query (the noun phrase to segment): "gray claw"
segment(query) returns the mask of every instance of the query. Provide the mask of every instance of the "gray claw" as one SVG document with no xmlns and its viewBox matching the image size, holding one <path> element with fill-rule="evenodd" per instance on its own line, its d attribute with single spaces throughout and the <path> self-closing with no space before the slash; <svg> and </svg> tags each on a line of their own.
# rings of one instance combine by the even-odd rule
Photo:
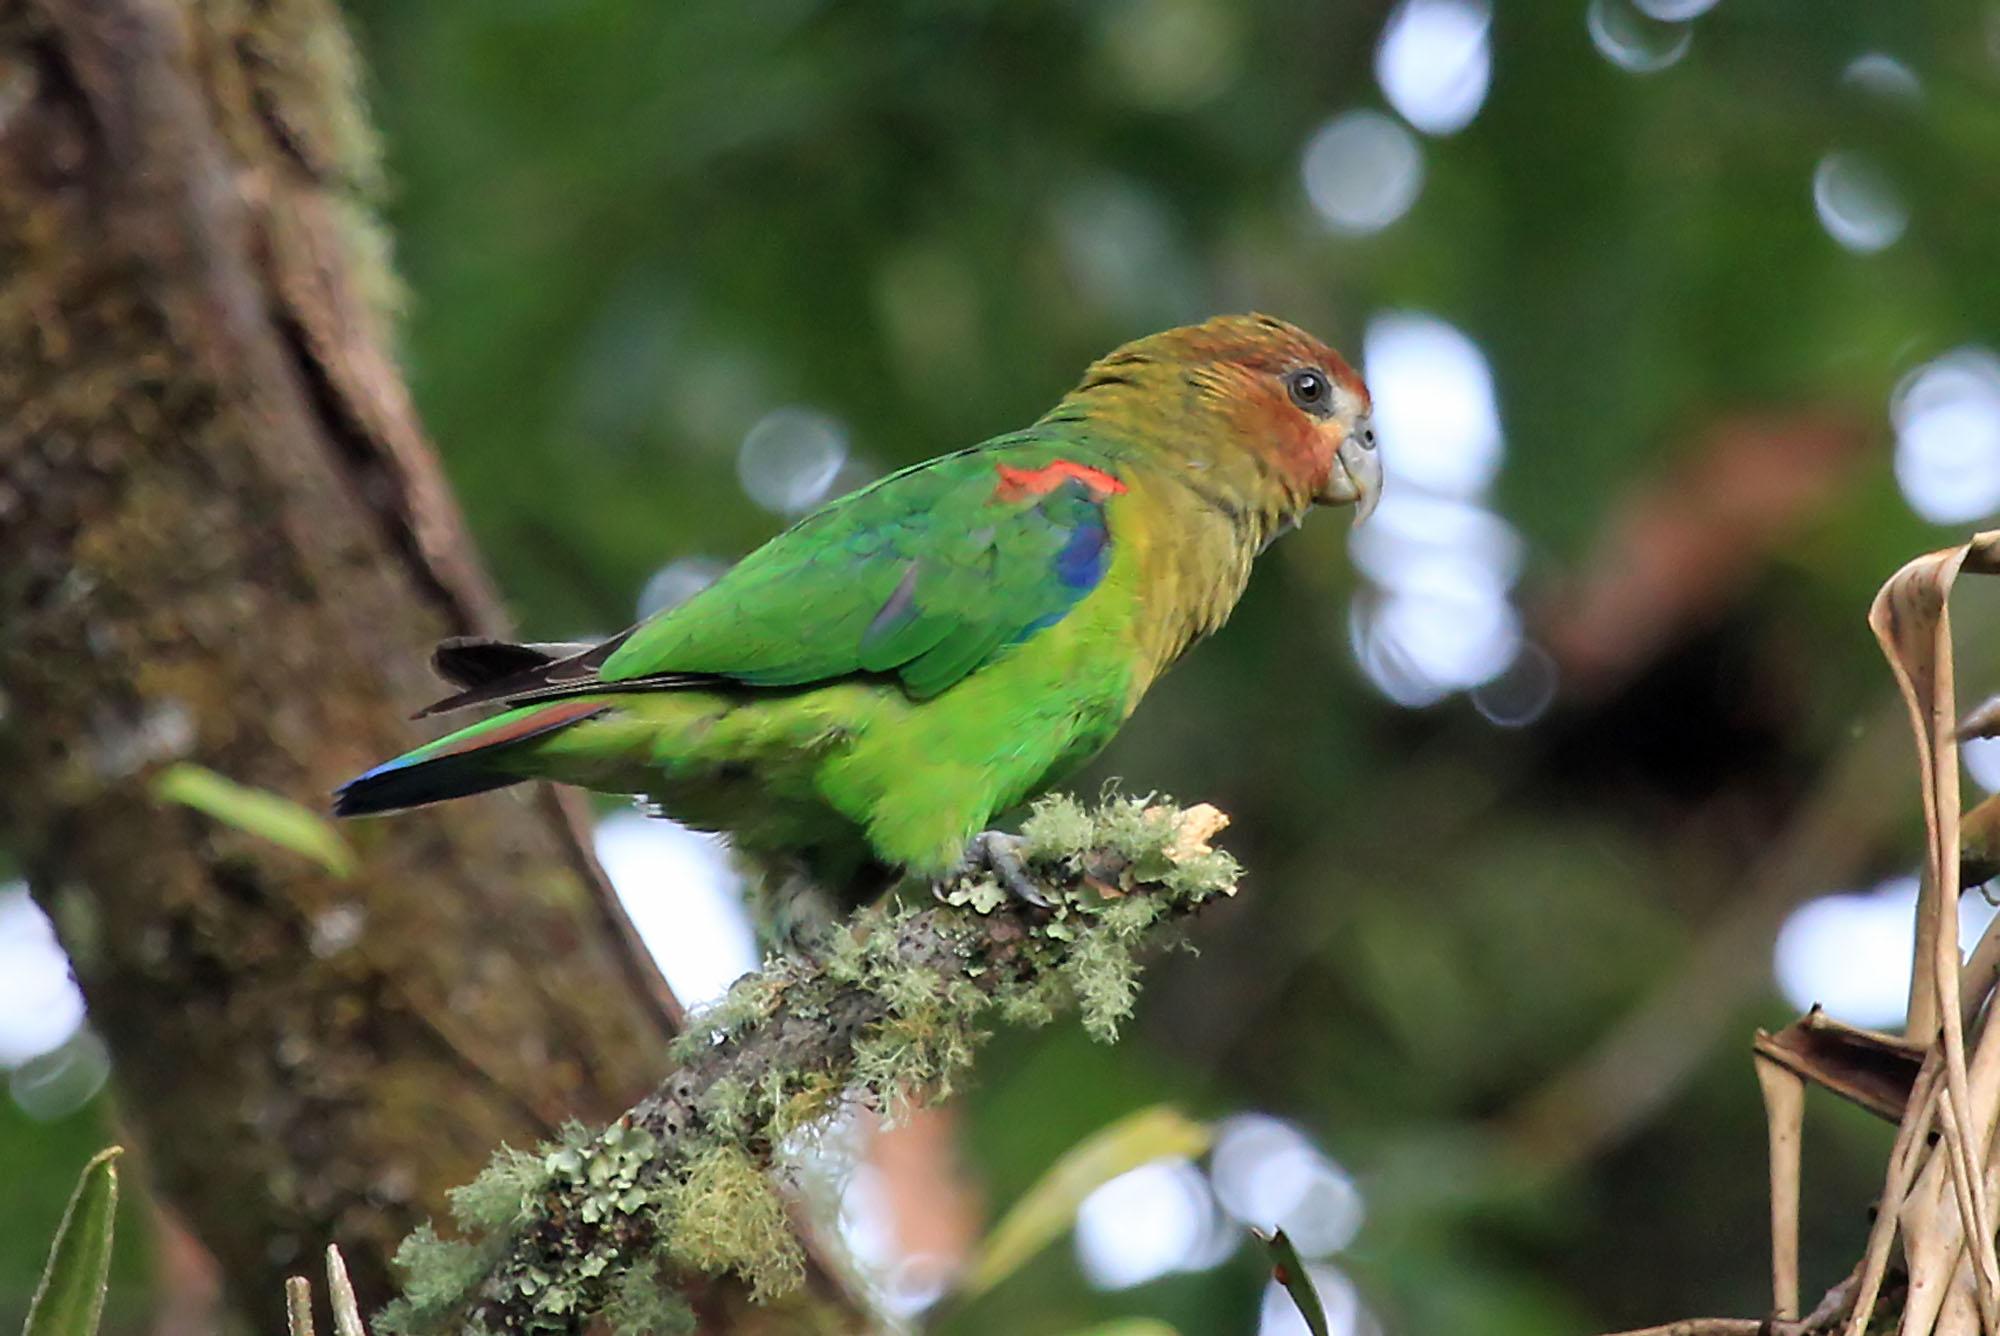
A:
<svg viewBox="0 0 2000 1336">
<path fill-rule="evenodd" d="M 1023 837 L 989 829 L 974 837 L 967 847 L 966 862 L 969 867 L 982 867 L 991 871 L 1004 889 L 1015 898 L 1036 908 L 1047 909 L 1051 905 L 1028 874 L 1020 851 L 1025 843 Z"/>
</svg>

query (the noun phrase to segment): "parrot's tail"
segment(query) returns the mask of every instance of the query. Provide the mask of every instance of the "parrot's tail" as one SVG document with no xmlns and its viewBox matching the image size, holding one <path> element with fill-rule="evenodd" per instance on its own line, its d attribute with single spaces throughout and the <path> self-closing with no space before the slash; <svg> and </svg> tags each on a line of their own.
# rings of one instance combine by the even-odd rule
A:
<svg viewBox="0 0 2000 1336">
<path fill-rule="evenodd" d="M 336 791 L 333 811 L 336 816 L 356 816 L 387 812 L 484 792 L 518 782 L 529 776 L 507 764 L 520 745 L 601 713 L 607 708 L 602 699 L 571 699 L 513 710 L 463 729 L 368 770 Z"/>
</svg>

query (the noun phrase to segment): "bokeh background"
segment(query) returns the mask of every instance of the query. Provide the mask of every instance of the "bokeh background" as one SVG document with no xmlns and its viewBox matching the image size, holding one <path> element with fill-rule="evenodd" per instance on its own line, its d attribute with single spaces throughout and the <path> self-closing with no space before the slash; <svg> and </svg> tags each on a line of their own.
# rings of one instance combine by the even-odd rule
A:
<svg viewBox="0 0 2000 1336">
<path fill-rule="evenodd" d="M 1340 1333 L 1575 1333 L 1709 1311 L 1760 1314 L 1766 1304 L 1762 1121 L 1746 1041 L 1816 1000 L 1858 1024 L 1900 1019 L 1918 836 L 1907 744 L 1863 615 L 1875 586 L 1909 555 L 1959 539 L 2000 505 L 2000 5 L 1839 0 L 1403 0 L 1395 4 L 1203 0 L 848 5 L 807 1 L 494 0 L 459 6 L 353 3 L 390 171 L 385 196 L 406 289 L 403 358 L 428 425 L 521 627 L 545 639 L 608 633 L 685 595 L 813 503 L 903 464 L 1029 421 L 1111 345 L 1166 325 L 1248 307 L 1288 316 L 1348 351 L 1372 385 L 1391 486 L 1369 527 L 1324 515 L 1268 553 L 1234 622 L 1162 683 L 1124 737 L 1077 783 L 1214 801 L 1236 818 L 1227 841 L 1252 869 L 1245 893 L 1157 966 L 1123 1043 L 1096 1047 L 1070 1025 L 1002 1036 L 921 1147 L 820 1165 L 847 1238 L 899 1312 L 920 1309 L 974 1232 L 1082 1136 L 1161 1100 L 1222 1125 L 1210 1157 L 1152 1163 L 1092 1195 L 1067 1242 L 949 1320 L 952 1332 L 1065 1333 L 1117 1315 L 1156 1316 L 1188 1334 L 1301 1330 L 1269 1290 L 1244 1225 L 1284 1223 L 1311 1256 Z M 74 1169 L 103 1136 L 105 1059 L 40 913 L 0 877 L 0 1163 L 23 1204 L 0 1217 L 0 1326 L 19 1311 Z M 701 1001 L 755 961 L 727 852 L 708 839 L 607 806 L 599 850 L 683 999 Z M 1888 1129 L 1819 1096 L 1808 1108 L 1806 1280 L 1814 1294 L 1858 1253 Z M 113 1315 L 124 1331 L 149 1327 L 149 1249 L 126 1247 Z M 1994 685 L 1996 619 L 1968 612 L 1961 669 L 1974 692 Z M 2000 754 L 1970 749 L 1972 781 L 2000 787 Z M 1836 830 L 1838 852 L 1793 858 Z"/>
</svg>

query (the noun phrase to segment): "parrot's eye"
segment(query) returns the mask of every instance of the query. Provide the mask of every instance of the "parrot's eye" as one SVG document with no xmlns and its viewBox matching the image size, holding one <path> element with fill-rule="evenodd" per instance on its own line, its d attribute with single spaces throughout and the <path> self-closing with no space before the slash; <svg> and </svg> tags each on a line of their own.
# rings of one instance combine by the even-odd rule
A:
<svg viewBox="0 0 2000 1336">
<path fill-rule="evenodd" d="M 1292 402 L 1300 409 L 1315 416 L 1328 416 L 1331 411 L 1331 386 L 1326 376 L 1317 370 L 1305 369 L 1287 374 L 1285 381 Z"/>
</svg>

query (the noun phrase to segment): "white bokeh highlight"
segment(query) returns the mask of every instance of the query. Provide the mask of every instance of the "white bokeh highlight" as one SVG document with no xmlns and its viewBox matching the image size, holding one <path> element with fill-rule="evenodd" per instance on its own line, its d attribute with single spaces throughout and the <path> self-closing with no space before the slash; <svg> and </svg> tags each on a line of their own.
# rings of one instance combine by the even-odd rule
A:
<svg viewBox="0 0 2000 1336">
<path fill-rule="evenodd" d="M 1215 1197 L 1225 1211 L 1243 1225 L 1266 1230 L 1283 1228 L 1304 1257 L 1327 1256 L 1348 1247 L 1358 1233 L 1365 1217 L 1363 1198 L 1350 1175 L 1293 1125 L 1265 1114 L 1251 1113 L 1230 1117 L 1220 1126 L 1211 1156 L 1210 1173 Z"/>
<path fill-rule="evenodd" d="M 1989 793 L 2000 792 L 2000 737 L 1967 738 L 1960 743 L 1960 756 L 1966 772 L 1974 782 Z"/>
<path fill-rule="evenodd" d="M 738 451 L 738 478 L 746 493 L 762 508 L 784 515 L 801 514 L 825 498 L 848 455 L 847 431 L 836 419 L 818 410 L 796 405 L 777 408 L 761 417 L 747 432 Z"/>
<path fill-rule="evenodd" d="M 1484 354 L 1470 338 L 1446 321 L 1419 312 L 1390 312 L 1370 320 L 1364 337 L 1363 355 L 1378 437 L 1395 448 L 1384 460 L 1395 480 L 1447 495 L 1463 497 L 1481 492 L 1493 479 L 1502 460 L 1502 436 L 1493 379 Z"/>
<path fill-rule="evenodd" d="M 1488 505 L 1487 494 L 1504 460 L 1504 439 L 1492 372 L 1480 347 L 1462 331 L 1433 315 L 1405 311 L 1382 313 L 1370 321 L 1363 338 L 1364 377 L 1370 388 L 1385 473 L 1382 501 L 1369 521 L 1355 529 L 1349 541 L 1357 567 L 1369 581 L 1350 607 L 1349 638 L 1364 673 L 1391 700 L 1413 709 L 1501 679 L 1529 648 L 1510 593 L 1521 572 L 1524 548 L 1516 531 Z M 1532 722 L 1554 697 L 1552 677 L 1481 713 L 1512 726 Z"/>
<path fill-rule="evenodd" d="M 1553 702 L 1560 682 L 1554 658 L 1539 645 L 1524 642 L 1519 652 L 1503 673 L 1473 689 L 1468 695 L 1474 706 L 1489 722 L 1502 727 L 1522 727 L 1537 721 Z"/>
<path fill-rule="evenodd" d="M 615 813 L 599 823 L 595 835 L 595 850 L 626 911 L 678 1000 L 691 1009 L 719 1000 L 735 980 L 761 964 L 754 933 L 742 902 L 743 879 L 731 863 L 726 843 L 719 837 L 697 832 L 669 819 L 634 812 Z"/>
<path fill-rule="evenodd" d="M 719 578 L 728 568 L 728 563 L 714 558 L 696 556 L 677 559 L 662 567 L 651 576 L 643 587 L 637 601 L 637 618 L 642 621 L 686 601 Z"/>
<path fill-rule="evenodd" d="M 1432 573 L 1453 576 L 1453 582 L 1435 581 L 1426 586 L 1401 589 L 1361 605 L 1362 615 L 1353 633 L 1361 666 L 1386 695 L 1405 708 L 1419 709 L 1437 703 L 1457 691 L 1475 688 L 1503 674 L 1523 645 L 1521 622 L 1501 590 L 1496 590 L 1471 566 L 1440 567 Z"/>
<path fill-rule="evenodd" d="M 59 1049 L 76 1034 L 84 1019 L 85 1003 L 74 981 L 68 960 L 46 916 L 29 896 L 25 883 L 0 884 L 0 1069 L 14 1069 Z"/>
<path fill-rule="evenodd" d="M 1684 24 L 1664 21 L 1638 7 L 1633 0 L 1590 0 L 1584 18 L 1590 39 L 1599 53 L 1620 69 L 1633 74 L 1654 74 L 1675 64 L 1686 55 L 1692 43 L 1692 29 Z"/>
<path fill-rule="evenodd" d="M 107 1083 L 111 1066 L 109 1051 L 102 1039 L 87 1027 L 79 1028 L 62 1044 L 21 1064 L 8 1074 L 8 1092 L 17 1106 L 32 1119 L 49 1122 L 69 1115 L 86 1106 Z"/>
<path fill-rule="evenodd" d="M 1825 154 L 1816 166 L 1812 180 L 1812 200 L 1821 225 L 1840 246 L 1858 254 L 1876 254 L 1897 242 L 1908 227 L 1909 212 L 1894 184 L 1881 169 L 1859 153 L 1838 151 Z"/>
<path fill-rule="evenodd" d="M 911 1318 L 942 1298 L 952 1278 L 950 1259 L 905 1254 L 897 1237 L 894 1201 L 882 1172 L 864 1160 L 848 1167 L 839 1193 L 838 1222 L 842 1240 L 864 1274 L 874 1301 L 893 1316 Z"/>
<path fill-rule="evenodd" d="M 1320 126 L 1308 141 L 1301 159 L 1301 177 L 1305 194 L 1316 215 L 1334 232 L 1363 236 L 1382 230 L 1406 214 L 1421 193 L 1424 177 L 1422 150 L 1415 137 L 1399 122 L 1380 112 L 1363 109 L 1342 113 Z"/>
<path fill-rule="evenodd" d="M 1682 23 L 1699 16 L 1715 6 L 1719 0 L 1634 0 L 1636 7 L 1649 18 L 1668 23 Z"/>
<path fill-rule="evenodd" d="M 1838 1019 L 1861 1027 L 1891 1027 L 1904 1020 L 1911 977 L 1915 913 L 1920 880 L 1912 876 L 1892 879 L 1866 891 L 1826 895 L 1807 902 L 1791 913 L 1779 932 L 1774 950 L 1774 971 L 1780 989 L 1788 1001 L 1801 1010 L 1816 1004 Z M 1960 942 L 1968 952 L 1996 913 L 1977 893 L 1960 900 Z"/>
<path fill-rule="evenodd" d="M 1415 484 L 1386 494 L 1376 513 L 1351 533 L 1350 547 L 1358 568 L 1377 584 L 1391 584 L 1415 574 L 1421 579 L 1425 567 L 1467 559 L 1503 586 L 1511 585 L 1520 573 L 1525 548 L 1510 524 L 1479 504 L 1424 489 L 1420 483 Z"/>
<path fill-rule="evenodd" d="M 1202 1270 L 1222 1264 L 1250 1239 L 1248 1228 L 1283 1228 L 1311 1267 L 1335 1333 L 1362 1336 L 1380 1331 L 1348 1278 L 1325 1260 L 1350 1246 L 1366 1217 L 1362 1194 L 1350 1175 L 1295 1125 L 1267 1114 L 1249 1111 L 1226 1118 L 1218 1125 L 1206 1172 L 1184 1157 L 1162 1158 L 1111 1180 L 1086 1197 L 1077 1214 L 1075 1244 L 1080 1266 L 1093 1285 L 1103 1289 L 1123 1289 L 1178 1272 Z M 1274 1287 L 1261 1300 L 1258 1333 L 1303 1333 L 1290 1297 Z"/>
<path fill-rule="evenodd" d="M 1082 1271 L 1095 1287 L 1108 1290 L 1129 1288 L 1177 1271 L 1201 1269 L 1221 1260 L 1213 1255 L 1217 1211 L 1207 1179 L 1190 1160 L 1172 1156 L 1138 1167 L 1099 1186 L 1079 1205 L 1075 1227 L 1075 1248 Z"/>
<path fill-rule="evenodd" d="M 2000 511 L 2000 359 L 1988 348 L 1969 346 L 1950 351 L 1909 373 L 1892 393 L 1890 416 L 1896 432 L 1895 474 L 1906 499 L 1917 513 L 1936 524 L 1958 524 L 1981 519 Z"/>
<path fill-rule="evenodd" d="M 1904 62 L 1884 52 L 1870 52 L 1857 57 L 1847 65 L 1842 74 L 1843 84 L 1886 101 L 1916 102 L 1923 96 L 1923 85 L 1918 75 Z"/>
<path fill-rule="evenodd" d="M 1403 0 L 1388 19 L 1375 53 L 1375 74 L 1386 99 L 1409 123 L 1425 133 L 1439 137 L 1456 133 L 1474 120 L 1489 91 L 1492 76 L 1491 7 L 1482 0 Z"/>
<path fill-rule="evenodd" d="M 1324 1308 L 1329 1336 L 1380 1336 L 1381 1327 L 1364 1305 L 1352 1281 L 1338 1269 L 1326 1263 L 1309 1263 L 1306 1269 Z M 1273 1281 L 1266 1284 L 1261 1298 L 1257 1336 L 1311 1336 L 1310 1330 L 1292 1298 L 1280 1285 Z"/>
</svg>

